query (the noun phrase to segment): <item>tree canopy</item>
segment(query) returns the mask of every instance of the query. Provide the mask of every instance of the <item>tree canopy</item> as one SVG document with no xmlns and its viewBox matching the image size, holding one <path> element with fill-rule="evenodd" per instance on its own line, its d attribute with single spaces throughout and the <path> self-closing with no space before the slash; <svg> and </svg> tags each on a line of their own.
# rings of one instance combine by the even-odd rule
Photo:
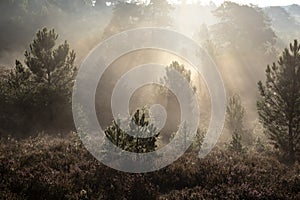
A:
<svg viewBox="0 0 300 200">
<path fill-rule="evenodd" d="M 173 8 L 166 0 L 152 0 L 147 3 L 142 3 L 138 1 L 123 2 L 113 3 L 113 14 L 112 18 L 110 22 L 107 26 L 104 31 L 104 37 L 108 37 L 116 33 L 123 31 L 127 29 L 136 28 L 142 26 L 162 26 L 164 27 L 172 25 L 172 21 L 170 13 Z"/>
<path fill-rule="evenodd" d="M 220 22 L 214 26 L 214 34 L 223 42 L 229 42 L 235 48 L 240 50 L 247 49 L 250 47 L 263 49 L 265 43 L 269 43 L 274 45 L 276 41 L 276 36 L 274 32 L 271 28 L 270 20 L 268 18 L 264 13 L 261 8 L 257 7 L 253 5 L 240 5 L 236 3 L 226 1 L 219 7 L 213 12 L 215 16 L 219 18 Z"/>
</svg>

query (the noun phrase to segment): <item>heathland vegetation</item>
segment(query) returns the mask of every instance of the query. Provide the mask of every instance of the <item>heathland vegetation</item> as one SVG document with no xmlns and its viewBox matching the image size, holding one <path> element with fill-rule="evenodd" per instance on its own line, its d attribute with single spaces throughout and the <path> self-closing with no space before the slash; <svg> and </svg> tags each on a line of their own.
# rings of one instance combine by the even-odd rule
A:
<svg viewBox="0 0 300 200">
<path fill-rule="evenodd" d="M 8 66 L 0 66 L 0 199 L 183 199 L 300 199 L 300 46 L 299 42 L 300 6 L 262 8 L 252 5 L 241 5 L 231 2 L 224 2 L 221 6 L 182 3 L 177 5 L 170 4 L 166 1 L 152 0 L 144 4 L 139 1 L 58 1 L 15 1 L 5 0 L 0 3 L 1 15 L 0 62 Z M 88 152 L 77 134 L 72 115 L 72 94 L 76 76 L 82 60 L 92 46 L 121 31 L 144 26 L 156 26 L 178 30 L 194 38 L 195 42 L 203 47 L 217 66 L 223 78 L 228 98 L 225 124 L 223 133 L 214 149 L 204 159 L 197 156 L 207 129 L 207 121 L 210 117 L 210 102 L 205 100 L 209 95 L 203 80 L 184 59 L 167 53 L 150 50 L 129 53 L 113 63 L 99 83 L 95 97 L 98 119 L 105 128 L 105 138 L 124 151 L 142 153 L 155 151 L 169 142 L 177 132 L 183 132 L 181 140 L 188 140 L 185 127 L 179 127 L 180 110 L 177 100 L 169 90 L 160 87 L 144 88 L 137 92 L 130 105 L 132 131 L 137 134 L 150 133 L 151 137 L 145 138 L 129 135 L 119 127 L 119 119 L 113 119 L 110 107 L 110 98 L 113 87 L 123 72 L 129 71 L 132 67 L 157 60 L 165 64 L 165 77 L 160 81 L 174 85 L 178 84 L 172 78 L 174 69 L 185 78 L 202 105 L 204 120 L 200 122 L 196 135 L 191 145 L 183 156 L 172 164 L 155 172 L 136 174 L 125 173 L 109 168 L 98 161 Z M 151 121 L 148 108 L 154 99 L 166 107 L 168 117 L 166 125 L 158 134 Z M 199 10 L 206 14 L 207 21 L 195 23 L 188 14 L 182 22 L 179 13 L 184 13 L 188 10 L 197 14 Z M 14 64 L 9 64 L 13 56 L 16 60 Z M 16 54 L 23 47 L 28 50 Z M 104 17 L 98 23 L 95 17 Z M 27 42 L 38 29 L 31 42 Z M 46 28 L 46 26 L 58 27 L 58 29 Z M 190 28 L 196 25 L 197 29 Z"/>
</svg>

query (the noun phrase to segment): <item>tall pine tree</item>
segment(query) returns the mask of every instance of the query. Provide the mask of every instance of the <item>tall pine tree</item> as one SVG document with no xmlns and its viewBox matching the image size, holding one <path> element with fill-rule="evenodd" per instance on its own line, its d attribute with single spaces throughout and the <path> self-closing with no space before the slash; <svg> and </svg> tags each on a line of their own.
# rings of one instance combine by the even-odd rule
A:
<svg viewBox="0 0 300 200">
<path fill-rule="evenodd" d="M 56 45 L 58 37 L 54 30 L 50 30 L 44 28 L 38 31 L 28 51 L 25 52 L 25 66 L 18 59 L 15 66 L 8 75 L 4 77 L 0 84 L 1 89 L 0 108 L 2 113 L 6 113 L 4 117 L 0 117 L 0 123 L 7 124 L 8 129 L 19 132 L 18 127 L 28 134 L 36 129 L 61 128 L 73 128 L 72 112 L 71 105 L 71 99 L 73 84 L 77 69 L 75 65 L 75 52 L 70 50 L 69 45 L 66 41 L 60 45 Z"/>
<path fill-rule="evenodd" d="M 58 36 L 53 29 L 48 31 L 47 28 L 42 28 L 44 29 L 38 31 L 33 41 L 30 45 L 30 51 L 25 52 L 26 61 L 25 59 L 26 64 L 34 76 L 37 83 L 41 83 L 46 84 L 50 87 L 54 87 L 58 89 L 63 89 L 71 85 L 75 75 L 76 69 L 74 64 L 75 58 L 75 52 L 70 50 L 69 45 L 66 41 L 62 44 L 55 48 Z"/>
<path fill-rule="evenodd" d="M 257 102 L 257 106 L 260 119 L 267 131 L 269 137 L 275 146 L 283 155 L 286 160 L 292 163 L 299 159 L 300 145 L 300 46 L 295 39 L 294 44 L 290 44 L 290 49 L 286 48 L 283 52 L 282 56 L 279 59 L 278 64 L 274 63 L 272 66 L 268 66 L 266 70 L 266 80 L 264 85 L 262 82 L 258 82 L 260 94 L 262 98 Z"/>
<path fill-rule="evenodd" d="M 67 41 L 57 46 L 56 43 L 58 36 L 53 29 L 49 30 L 45 28 L 38 31 L 33 41 L 30 45 L 30 50 L 25 52 L 25 62 L 27 66 L 32 74 L 35 83 L 39 91 L 37 91 L 39 99 L 37 99 L 39 106 L 47 112 L 48 118 L 51 122 L 55 118 L 58 112 L 66 109 L 70 111 L 70 104 L 72 89 L 77 68 L 74 63 L 75 61 L 75 52 L 71 50 Z"/>
</svg>

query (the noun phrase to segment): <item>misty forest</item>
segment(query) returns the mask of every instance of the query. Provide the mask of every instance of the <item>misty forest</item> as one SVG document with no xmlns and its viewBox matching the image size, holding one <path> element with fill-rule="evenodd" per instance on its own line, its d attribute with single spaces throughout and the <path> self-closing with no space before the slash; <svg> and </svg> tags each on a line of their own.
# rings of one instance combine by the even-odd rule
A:
<svg viewBox="0 0 300 200">
<path fill-rule="evenodd" d="M 0 0 L 0 195 L 0 199 L 76 199 L 80 200 L 97 199 L 158 199 L 162 200 L 201 199 L 300 199 L 300 5 L 260 7 L 253 4 L 243 4 L 227 1 L 220 4 L 181 0 L 175 2 L 164 0 Z M 74 103 L 72 99 L 81 65 L 93 49 L 116 34 L 129 30 L 146 27 L 156 27 L 175 31 L 189 38 L 203 49 L 222 77 L 226 94 L 224 122 L 220 136 L 211 151 L 205 157 L 199 157 L 199 152 L 204 143 L 212 116 L 212 101 L 206 80 L 185 57 L 160 49 L 147 48 L 128 52 L 110 63 L 99 80 L 94 97 L 96 117 L 103 130 L 103 148 L 110 144 L 123 151 L 114 157 L 103 150 L 101 161 L 87 148 L 83 138 L 90 137 L 87 129 L 77 127 L 74 121 Z M 111 105 L 114 88 L 123 75 L 137 67 L 149 63 L 159 63 L 164 69 L 161 75 L 151 74 L 166 86 L 155 84 L 145 85 L 137 89 L 129 99 L 129 133 L 119 126 L 123 119 L 114 117 Z M 184 154 L 170 164 L 150 172 L 132 173 L 115 169 L 104 163 L 111 163 L 115 166 L 123 166 L 122 152 L 131 152 L 140 155 L 156 152 L 170 143 L 177 138 L 173 152 L 180 152 L 182 145 L 190 144 Z M 184 87 L 174 78 L 179 73 L 186 81 L 196 98 L 201 115 L 193 138 L 189 137 L 189 122 L 180 124 L 182 109 L 177 96 L 167 86 L 173 86 L 184 92 Z M 152 123 L 150 109 L 152 104 L 160 104 L 166 111 L 166 121 L 160 130 Z M 84 122 L 89 123 L 89 113 L 84 111 L 84 107 L 77 106 Z M 170 42 L 181 48 L 181 43 L 170 37 Z M 121 41 L 116 48 L 131 42 L 129 37 L 128 41 Z M 116 49 L 109 49 L 105 55 L 114 54 Z M 117 103 L 127 105 L 121 96 Z M 186 54 L 191 53 L 192 49 L 185 49 Z M 92 78 L 87 75 L 83 79 L 88 80 Z M 138 136 L 147 133 L 149 137 Z M 136 75 L 135 79 L 145 79 Z M 199 55 L 197 59 L 204 59 Z M 84 92 L 89 93 L 89 88 Z"/>
</svg>

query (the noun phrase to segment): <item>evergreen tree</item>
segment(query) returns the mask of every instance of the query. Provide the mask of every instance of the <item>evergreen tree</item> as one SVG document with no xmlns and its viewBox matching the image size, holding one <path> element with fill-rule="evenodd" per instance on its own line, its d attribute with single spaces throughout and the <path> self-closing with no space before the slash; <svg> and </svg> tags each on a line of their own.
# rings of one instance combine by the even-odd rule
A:
<svg viewBox="0 0 300 200">
<path fill-rule="evenodd" d="M 177 73 L 188 82 L 190 86 L 193 90 L 193 92 L 196 92 L 196 88 L 193 84 L 191 70 L 187 69 L 184 65 L 181 64 L 176 61 L 173 61 L 170 65 L 165 68 L 166 75 L 161 79 L 161 83 L 165 85 L 167 87 L 160 86 L 157 91 L 158 95 L 166 99 L 166 109 L 168 116 L 168 128 L 164 130 L 167 132 L 164 136 L 163 140 L 168 141 L 171 135 L 174 131 L 173 127 L 178 127 L 180 124 L 180 108 L 178 103 L 177 98 L 170 90 L 171 86 L 179 91 L 182 91 L 186 89 L 177 78 L 178 77 Z M 191 106 L 190 111 L 194 110 Z M 192 103 L 192 98 L 191 101 Z"/>
<path fill-rule="evenodd" d="M 236 130 L 232 133 L 232 139 L 229 146 L 229 149 L 239 153 L 243 151 L 243 148 L 241 140 L 242 140 L 241 134 Z"/>
<path fill-rule="evenodd" d="M 236 3 L 228 1 L 226 1 L 216 9 L 213 13 L 216 17 L 220 19 L 220 22 L 212 27 L 214 31 L 216 38 L 220 40 L 220 42 L 226 43 L 230 42 L 230 45 L 237 50 L 242 51 L 254 49 L 258 50 L 259 49 L 264 51 L 264 44 L 268 42 L 273 45 L 275 44 L 276 40 L 276 36 L 274 32 L 271 27 L 270 19 L 265 15 L 262 9 L 256 6 L 252 5 L 240 5 Z"/>
<path fill-rule="evenodd" d="M 174 9 L 172 5 L 166 0 L 150 0 L 149 4 L 143 8 L 143 20 L 147 22 L 146 23 L 152 26 L 161 26 L 168 27 L 172 25 L 172 18 L 170 15 L 171 11 Z"/>
<path fill-rule="evenodd" d="M 15 66 L 7 76 L 1 82 L 1 96 L 0 103 L 7 106 L 1 106 L 2 113 L 6 113 L 1 123 L 12 125 L 13 131 L 19 131 L 17 127 L 28 133 L 36 128 L 40 129 L 51 128 L 61 126 L 58 128 L 73 128 L 71 104 L 71 97 L 73 84 L 76 73 L 76 68 L 74 64 L 75 58 L 75 53 L 69 49 L 69 45 L 66 41 L 62 44 L 56 47 L 56 42 L 58 35 L 52 30 L 45 28 L 38 31 L 35 38 L 30 46 L 30 50 L 25 52 L 25 66 L 18 59 Z"/>
<path fill-rule="evenodd" d="M 15 67 L 11 69 L 7 76 L 4 76 L 0 84 L 0 108 L 1 112 L 0 123 L 3 129 L 9 130 L 13 129 L 17 131 L 21 131 L 16 127 L 22 127 L 23 132 L 24 131 L 28 130 L 29 126 L 28 123 L 30 118 L 29 116 L 25 117 L 27 114 L 34 112 L 32 108 L 34 103 L 32 99 L 32 95 L 34 90 L 35 89 L 31 83 L 30 75 L 31 76 L 30 71 L 26 67 L 22 65 L 20 61 L 16 60 Z"/>
<path fill-rule="evenodd" d="M 245 129 L 244 125 L 244 121 L 245 109 L 243 106 L 239 95 L 235 94 L 235 95 L 231 96 L 228 101 L 227 109 L 226 124 L 228 129 L 232 135 L 232 142 L 238 142 L 242 147 L 242 144 L 247 145 L 251 145 L 253 142 L 253 136 L 251 135 L 249 130 Z M 237 145 L 232 145 L 235 146 Z"/>
<path fill-rule="evenodd" d="M 180 134 L 178 140 L 174 141 L 176 150 L 181 151 L 182 149 L 180 148 L 185 148 L 187 145 L 191 143 L 191 145 L 188 149 L 187 151 L 193 151 L 198 152 L 201 148 L 206 132 L 207 132 L 206 129 L 204 129 L 198 128 L 195 137 L 193 138 L 190 137 L 191 133 L 188 129 L 186 123 L 183 123 L 180 127 L 179 125 L 178 131 L 172 133 L 170 138 L 169 141 L 170 142 L 175 139 L 176 134 Z"/>
<path fill-rule="evenodd" d="M 266 73 L 266 80 L 264 85 L 261 81 L 258 83 L 261 99 L 257 102 L 257 106 L 260 119 L 267 131 L 268 135 L 272 142 L 280 151 L 287 160 L 288 161 L 293 162 L 299 160 L 300 144 L 300 46 L 295 39 L 294 44 L 290 44 L 290 49 L 286 48 L 279 59 L 278 64 L 275 63 L 271 66 L 267 66 Z"/>
<path fill-rule="evenodd" d="M 112 18 L 109 23 L 106 27 L 103 34 L 104 38 L 110 37 L 114 34 L 130 29 L 135 28 L 148 26 L 157 26 L 168 27 L 172 24 L 172 20 L 170 14 L 173 8 L 166 0 L 151 0 L 148 2 L 143 2 L 134 0 L 132 1 L 120 1 L 116 2 L 111 0 L 113 7 L 113 14 Z"/>
<path fill-rule="evenodd" d="M 26 59 L 25 62 L 28 67 L 34 76 L 36 82 L 38 83 L 47 84 L 48 87 L 54 87 L 59 90 L 67 88 L 71 86 L 75 76 L 76 68 L 74 64 L 75 58 L 75 52 L 70 50 L 69 45 L 66 41 L 62 44 L 55 48 L 56 42 L 58 36 L 53 29 L 48 31 L 47 28 L 42 28 L 44 29 L 38 31 L 33 41 L 30 45 L 30 51 L 26 51 L 25 54 Z"/>
<path fill-rule="evenodd" d="M 104 39 L 111 36 L 119 32 L 121 32 L 127 29 L 136 28 L 137 24 L 141 18 L 141 5 L 137 4 L 137 2 L 118 2 L 113 5 L 113 15 L 109 23 L 104 30 L 103 35 Z"/>
<path fill-rule="evenodd" d="M 245 110 L 241 103 L 241 99 L 240 99 L 239 95 L 236 94 L 229 98 L 227 108 L 227 116 L 226 120 L 228 129 L 232 132 L 232 133 L 236 131 L 241 133 L 244 129 L 243 123 L 244 113 L 245 115 Z"/>
<path fill-rule="evenodd" d="M 17 100 L 22 100 L 22 96 L 24 93 L 28 93 L 32 88 L 30 88 L 30 78 L 31 74 L 27 67 L 26 69 L 19 60 L 16 60 L 15 66 L 16 67 L 12 69 L 8 75 L 7 79 L 7 83 L 6 92 L 7 92 L 6 96 L 12 98 L 19 99 Z"/>
<path fill-rule="evenodd" d="M 150 124 L 146 117 L 146 113 L 138 109 L 133 115 L 129 125 L 129 129 L 132 135 L 130 135 L 119 127 L 120 121 L 113 121 L 113 124 L 106 129 L 105 132 L 106 137 L 115 145 L 120 148 L 126 151 L 138 153 L 145 153 L 155 151 L 156 147 L 156 142 L 158 138 L 159 133 L 149 137 L 145 138 L 138 137 L 145 134 L 150 135 L 156 132 L 156 128 L 152 125 L 154 124 Z M 138 125 L 133 127 L 133 124 Z"/>
<path fill-rule="evenodd" d="M 244 132 L 243 120 L 245 112 L 245 110 L 241 103 L 241 100 L 239 95 L 235 94 L 229 98 L 227 108 L 227 115 L 226 119 L 227 127 L 231 134 L 231 141 L 229 145 L 229 149 L 234 151 L 237 152 L 241 152 L 243 148 L 242 143 L 242 136 Z"/>
<path fill-rule="evenodd" d="M 30 50 L 25 52 L 25 62 L 32 75 L 35 84 L 39 91 L 37 92 L 39 93 L 37 101 L 39 106 L 46 111 L 50 121 L 52 121 L 55 116 L 60 109 L 65 109 L 65 107 L 70 107 L 70 103 L 74 79 L 76 74 L 75 59 L 75 52 L 70 50 L 69 44 L 66 41 L 62 44 L 56 47 L 56 41 L 59 36 L 55 33 L 54 29 L 50 30 L 44 28 L 38 31 L 33 41 L 30 45 Z"/>
<path fill-rule="evenodd" d="M 186 80 L 190 85 L 193 89 L 195 93 L 197 87 L 193 86 L 191 74 L 191 70 L 187 69 L 186 68 L 184 65 L 180 64 L 176 61 L 173 61 L 170 65 L 165 68 L 166 70 L 166 74 L 162 80 L 160 81 L 163 83 L 167 86 L 170 87 L 171 85 L 175 88 L 183 88 L 183 86 L 179 84 L 176 78 L 177 77 L 174 71 L 174 70 L 178 72 L 182 77 L 186 79 Z M 162 90 L 164 94 L 167 91 Z M 168 93 L 167 95 L 169 96 Z"/>
</svg>

